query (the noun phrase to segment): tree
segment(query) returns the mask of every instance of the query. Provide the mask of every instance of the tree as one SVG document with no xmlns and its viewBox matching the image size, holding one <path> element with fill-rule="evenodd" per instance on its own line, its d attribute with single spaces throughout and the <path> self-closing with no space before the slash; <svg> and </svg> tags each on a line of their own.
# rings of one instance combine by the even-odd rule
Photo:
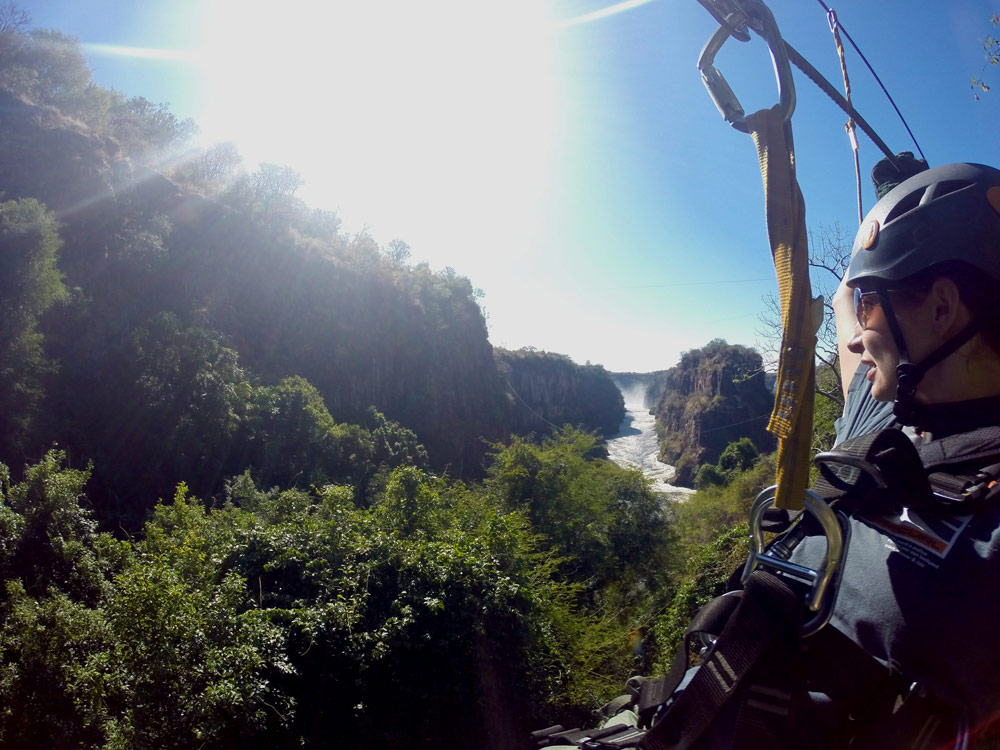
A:
<svg viewBox="0 0 1000 750">
<path fill-rule="evenodd" d="M 34 29 L 24 33 L 27 18 L 14 7 L 7 5 L 0 14 L 0 40 L 3 44 L 0 54 L 0 87 L 40 104 L 56 105 L 72 114 L 80 98 L 91 82 L 91 72 L 76 38 L 51 29 Z"/>
<path fill-rule="evenodd" d="M 719 458 L 718 467 L 727 478 L 738 472 L 744 471 L 750 468 L 758 458 L 759 453 L 750 439 L 744 437 L 729 444 Z"/>
<path fill-rule="evenodd" d="M 985 53 L 985 61 L 980 76 L 981 76 L 988 66 L 997 66 L 1000 62 L 1000 38 L 995 37 L 991 34 L 987 34 L 984 40 L 980 40 Z M 979 94 L 990 91 L 990 87 L 981 77 L 975 76 L 971 80 L 971 87 L 974 93 L 976 100 L 979 100 Z M 1000 27 L 1000 15 L 995 14 L 990 16 L 990 23 L 995 27 Z"/>
<path fill-rule="evenodd" d="M 814 235 L 810 232 L 809 245 L 810 251 L 809 266 L 814 271 L 810 274 L 813 296 L 823 296 L 823 319 L 817 334 L 816 355 L 818 367 L 828 367 L 839 373 L 839 358 L 837 342 L 836 323 L 832 306 L 832 297 L 849 264 L 853 239 L 838 223 L 820 228 L 818 247 Z M 778 360 L 778 353 L 781 343 L 780 304 L 774 294 L 770 293 L 764 297 L 765 308 L 758 318 L 760 326 L 755 330 L 758 337 L 758 347 L 763 353 L 765 369 L 776 369 Z M 843 407 L 845 397 L 838 377 L 822 382 L 817 378 L 817 393 Z"/>
<path fill-rule="evenodd" d="M 0 36 L 9 32 L 24 33 L 27 29 L 31 22 L 30 14 L 16 3 L 9 1 L 0 4 Z M 3 47 L 0 47 L 0 57 L 3 53 Z"/>
<path fill-rule="evenodd" d="M 56 267 L 57 253 L 61 243 L 54 216 L 33 198 L 0 204 L 0 297 L 5 311 L 0 318 L 0 457 L 10 457 L 14 451 L 23 452 L 42 393 L 41 377 L 52 368 L 42 352 L 42 335 L 38 329 L 38 319 L 64 292 L 61 276 Z"/>
<path fill-rule="evenodd" d="M 216 144 L 202 151 L 178 168 L 178 172 L 181 177 L 197 185 L 218 190 L 228 185 L 238 171 L 242 162 L 242 157 L 234 144 L 230 142 Z"/>
<path fill-rule="evenodd" d="M 386 255 L 392 264 L 399 267 L 404 266 L 411 255 L 411 250 L 409 245 L 400 239 L 394 239 L 390 241 L 386 250 Z"/>
<path fill-rule="evenodd" d="M 294 193 L 304 184 L 301 175 L 290 167 L 266 163 L 261 163 L 257 170 L 238 178 L 229 192 L 230 199 L 237 206 L 265 219 L 271 219 L 290 216 L 301 209 L 301 202 L 294 198 Z"/>
<path fill-rule="evenodd" d="M 145 157 L 151 154 L 161 154 L 186 141 L 198 131 L 193 121 L 188 119 L 182 121 L 170 112 L 169 105 L 164 103 L 154 104 L 143 97 L 126 97 L 116 91 L 112 91 L 113 102 L 110 108 L 108 126 L 111 134 L 118 141 L 126 155 L 133 157 Z"/>
</svg>

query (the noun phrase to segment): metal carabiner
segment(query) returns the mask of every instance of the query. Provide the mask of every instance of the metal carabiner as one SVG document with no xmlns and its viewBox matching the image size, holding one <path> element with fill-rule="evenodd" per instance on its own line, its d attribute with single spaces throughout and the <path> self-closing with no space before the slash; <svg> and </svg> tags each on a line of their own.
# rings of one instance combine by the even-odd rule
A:
<svg viewBox="0 0 1000 750">
<path fill-rule="evenodd" d="M 741 15 L 746 19 L 745 25 L 760 35 L 768 45 L 777 81 L 780 110 L 786 122 L 795 110 L 795 90 L 787 50 L 772 14 L 761 0 L 744 0 L 739 6 Z M 732 33 L 734 26 L 730 19 L 730 21 L 719 26 L 702 50 L 698 62 L 698 68 L 709 94 L 726 121 L 742 132 L 749 132 L 742 106 L 722 74 L 714 65 L 715 56 Z"/>
<path fill-rule="evenodd" d="M 815 613 L 802 627 L 802 636 L 812 635 L 826 625 L 832 615 L 843 567 L 850 527 L 846 521 L 842 523 L 838 516 L 824 500 L 810 490 L 806 490 L 804 501 L 804 512 L 812 515 L 819 522 L 827 541 L 826 556 L 819 568 L 813 569 L 789 561 L 788 557 L 794 547 L 801 539 L 801 516 L 785 534 L 795 537 L 791 544 L 774 544 L 771 549 L 766 548 L 763 535 L 762 522 L 765 511 L 774 505 L 776 485 L 762 491 L 754 501 L 750 513 L 751 548 L 742 576 L 744 582 L 757 567 L 766 567 L 810 585 L 805 604 L 809 611 Z"/>
</svg>

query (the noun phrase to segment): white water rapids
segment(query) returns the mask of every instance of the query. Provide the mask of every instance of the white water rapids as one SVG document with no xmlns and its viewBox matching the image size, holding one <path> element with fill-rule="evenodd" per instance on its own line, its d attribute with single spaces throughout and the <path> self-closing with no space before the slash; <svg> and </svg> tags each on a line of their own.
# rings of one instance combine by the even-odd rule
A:
<svg viewBox="0 0 1000 750">
<path fill-rule="evenodd" d="M 655 429 L 655 416 L 649 413 L 649 408 L 644 404 L 645 386 L 640 383 L 624 388 L 617 382 L 625 400 L 626 413 L 618 433 L 607 438 L 606 445 L 611 460 L 623 467 L 640 469 L 647 478 L 653 480 L 653 490 L 664 494 L 675 500 L 682 500 L 693 491 L 672 485 L 668 482 L 674 476 L 674 468 L 658 460 L 659 445 Z"/>
</svg>

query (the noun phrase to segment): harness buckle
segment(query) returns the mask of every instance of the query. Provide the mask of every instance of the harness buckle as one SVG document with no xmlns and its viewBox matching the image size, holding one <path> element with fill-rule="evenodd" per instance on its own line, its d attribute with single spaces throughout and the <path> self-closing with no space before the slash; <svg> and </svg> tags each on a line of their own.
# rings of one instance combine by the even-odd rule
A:
<svg viewBox="0 0 1000 750">
<path fill-rule="evenodd" d="M 795 92 L 787 50 L 772 13 L 760 0 L 745 0 L 716 9 L 702 2 L 720 24 L 703 48 L 698 61 L 698 68 L 709 94 L 726 121 L 742 132 L 749 132 L 744 111 L 738 99 L 720 71 L 714 67 L 715 56 L 730 36 L 742 41 L 749 39 L 746 29 L 751 28 L 766 41 L 770 52 L 778 86 L 779 105 L 784 121 L 791 117 L 795 107 Z"/>
<path fill-rule="evenodd" d="M 809 489 L 805 492 L 804 511 L 788 530 L 768 548 L 765 544 L 762 522 L 766 511 L 775 505 L 776 485 L 763 490 L 753 502 L 750 513 L 751 548 L 742 576 L 744 583 L 753 571 L 762 567 L 807 584 L 809 588 L 805 598 L 806 608 L 814 615 L 802 625 L 803 638 L 814 634 L 827 624 L 832 614 L 842 573 L 850 527 L 823 499 Z M 805 514 L 811 515 L 818 523 L 827 541 L 826 557 L 817 569 L 789 562 L 790 553 L 806 535 L 802 525 Z"/>
</svg>

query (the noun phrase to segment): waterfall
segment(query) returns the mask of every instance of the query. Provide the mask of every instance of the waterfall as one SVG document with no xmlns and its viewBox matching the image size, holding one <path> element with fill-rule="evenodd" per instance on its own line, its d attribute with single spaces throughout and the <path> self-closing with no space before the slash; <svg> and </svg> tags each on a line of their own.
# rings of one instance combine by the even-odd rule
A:
<svg viewBox="0 0 1000 750">
<path fill-rule="evenodd" d="M 655 429 L 655 419 L 645 402 L 645 383 L 633 380 L 626 385 L 616 380 L 615 384 L 619 387 L 625 401 L 626 414 L 617 434 L 607 438 L 606 444 L 610 459 L 622 467 L 640 469 L 645 476 L 653 481 L 653 489 L 678 500 L 684 499 L 693 490 L 668 484 L 674 475 L 674 468 L 658 460 L 659 445 Z"/>
</svg>

